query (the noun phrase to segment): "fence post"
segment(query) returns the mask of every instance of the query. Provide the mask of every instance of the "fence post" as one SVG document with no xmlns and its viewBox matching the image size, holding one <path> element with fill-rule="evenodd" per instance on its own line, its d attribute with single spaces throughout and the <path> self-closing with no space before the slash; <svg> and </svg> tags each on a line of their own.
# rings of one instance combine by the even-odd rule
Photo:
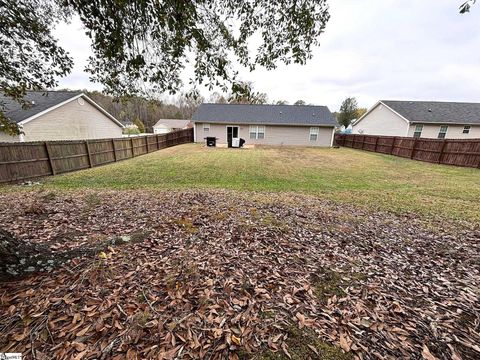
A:
<svg viewBox="0 0 480 360">
<path fill-rule="evenodd" d="M 114 161 L 117 162 L 116 148 L 115 144 L 115 140 L 113 137 L 112 139 L 113 153 L 114 157 Z"/>
<path fill-rule="evenodd" d="M 130 137 L 130 141 L 132 153 L 132 158 L 135 157 L 134 148 L 133 137 Z"/>
<path fill-rule="evenodd" d="M 90 149 L 88 140 L 86 140 L 85 143 L 86 143 L 87 155 L 88 155 L 89 167 L 92 168 L 93 166 L 92 162 Z"/>
<path fill-rule="evenodd" d="M 439 164 L 442 163 L 442 159 L 443 157 L 444 151 L 447 141 L 445 138 L 443 141 L 439 155 L 438 162 Z"/>
<path fill-rule="evenodd" d="M 392 155 L 394 150 L 396 139 L 396 137 L 393 137 L 393 140 L 391 148 L 390 155 Z"/>
<path fill-rule="evenodd" d="M 411 154 L 410 158 L 413 159 L 414 157 L 416 146 L 418 138 L 415 137 L 414 140 L 411 152 Z"/>
<path fill-rule="evenodd" d="M 149 152 L 149 146 L 148 135 L 144 137 L 146 145 L 146 150 L 148 154 Z"/>
<path fill-rule="evenodd" d="M 157 150 L 161 149 L 160 148 L 159 141 L 159 137 L 157 133 L 156 135 L 156 140 Z"/>
<path fill-rule="evenodd" d="M 375 139 L 374 153 L 375 152 L 377 152 L 377 147 L 379 138 L 378 135 Z"/>
<path fill-rule="evenodd" d="M 54 166 L 53 160 L 51 154 L 50 147 L 48 142 L 44 142 L 48 159 L 51 168 L 52 174 L 53 175 L 57 174 L 56 173 Z"/>
<path fill-rule="evenodd" d="M 363 135 L 362 138 L 362 142 L 361 149 L 364 150 L 365 140 L 365 135 Z"/>
</svg>

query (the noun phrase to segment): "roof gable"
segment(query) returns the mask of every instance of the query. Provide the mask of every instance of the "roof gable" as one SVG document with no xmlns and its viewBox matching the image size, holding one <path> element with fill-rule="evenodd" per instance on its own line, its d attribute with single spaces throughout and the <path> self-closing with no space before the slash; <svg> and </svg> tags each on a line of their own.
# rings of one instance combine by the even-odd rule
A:
<svg viewBox="0 0 480 360">
<path fill-rule="evenodd" d="M 385 105 L 382 101 L 378 101 L 375 105 L 370 108 L 366 113 L 362 115 L 359 119 L 352 121 L 351 126 L 356 126 L 365 118 L 376 109 L 380 106 L 384 105 L 386 109 L 394 114 L 407 123 L 411 122 L 410 121 L 387 105 Z"/>
<path fill-rule="evenodd" d="M 6 97 L 2 94 L 0 94 L 0 105 L 2 105 L 4 109 L 4 115 L 12 121 L 18 123 L 47 110 L 53 107 L 77 96 L 81 94 L 81 92 L 64 91 L 28 91 L 24 99 L 26 101 L 31 105 L 25 108 L 18 102 L 9 97 Z"/>
<path fill-rule="evenodd" d="M 82 97 L 92 105 L 99 111 L 109 118 L 119 126 L 123 128 L 124 127 L 122 123 L 87 96 L 81 92 L 75 91 L 28 91 L 24 99 L 32 105 L 25 108 L 18 102 L 8 97 L 6 97 L 0 94 L 0 105 L 2 105 L 4 109 L 4 113 L 7 118 L 21 125 L 61 106 L 80 97 Z"/>
<path fill-rule="evenodd" d="M 262 105 L 240 104 L 201 104 L 192 117 L 193 121 L 200 122 L 225 123 L 264 124 L 286 125 L 327 126 L 336 126 L 337 124 L 332 113 L 326 106 L 297 105 Z"/>
<path fill-rule="evenodd" d="M 427 101 L 403 101 L 381 100 L 382 103 L 412 123 L 424 123 L 447 124 L 480 124 L 480 103 L 443 102 Z"/>
</svg>

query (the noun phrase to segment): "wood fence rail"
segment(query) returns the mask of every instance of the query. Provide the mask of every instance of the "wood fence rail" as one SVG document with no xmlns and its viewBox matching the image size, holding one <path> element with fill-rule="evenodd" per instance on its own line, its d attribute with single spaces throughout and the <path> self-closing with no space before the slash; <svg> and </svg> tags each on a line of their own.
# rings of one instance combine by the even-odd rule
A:
<svg viewBox="0 0 480 360">
<path fill-rule="evenodd" d="M 134 157 L 176 145 L 193 142 L 193 129 L 186 129 L 164 134 L 159 134 L 135 137 L 87 140 L 32 142 L 0 143 L 0 183 L 14 182 L 46 176 L 59 174 L 98 166 Z"/>
<path fill-rule="evenodd" d="M 480 139 L 435 139 L 404 137 L 381 136 L 369 135 L 335 134 L 335 143 L 339 146 L 341 146 L 370 151 L 423 161 L 434 163 L 468 167 L 480 168 Z"/>
</svg>

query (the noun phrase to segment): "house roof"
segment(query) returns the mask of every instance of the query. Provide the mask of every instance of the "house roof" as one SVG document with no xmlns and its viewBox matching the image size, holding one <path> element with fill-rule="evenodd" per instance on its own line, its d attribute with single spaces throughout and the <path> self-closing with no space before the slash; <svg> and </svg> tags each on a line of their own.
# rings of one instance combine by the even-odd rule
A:
<svg viewBox="0 0 480 360">
<path fill-rule="evenodd" d="M 253 124 L 297 125 L 337 126 L 337 123 L 333 115 L 326 106 L 298 105 L 263 105 L 241 104 L 201 104 L 192 117 L 193 121 L 199 122 Z"/>
<path fill-rule="evenodd" d="M 183 128 L 188 126 L 191 121 L 192 120 L 176 119 L 161 119 L 157 121 L 157 123 L 153 126 L 156 127 L 162 125 L 166 125 L 167 127 L 174 128 Z"/>
<path fill-rule="evenodd" d="M 123 124 L 87 96 L 81 92 L 75 91 L 28 91 L 24 99 L 32 105 L 25 108 L 18 102 L 0 93 L 0 105 L 3 109 L 5 116 L 12 121 L 21 124 L 52 110 L 75 99 L 82 97 L 117 124 L 123 128 Z"/>
<path fill-rule="evenodd" d="M 480 124 L 480 103 L 443 102 L 427 101 L 403 101 L 381 100 L 380 102 L 389 107 L 409 121 L 415 123 L 455 124 Z"/>
</svg>

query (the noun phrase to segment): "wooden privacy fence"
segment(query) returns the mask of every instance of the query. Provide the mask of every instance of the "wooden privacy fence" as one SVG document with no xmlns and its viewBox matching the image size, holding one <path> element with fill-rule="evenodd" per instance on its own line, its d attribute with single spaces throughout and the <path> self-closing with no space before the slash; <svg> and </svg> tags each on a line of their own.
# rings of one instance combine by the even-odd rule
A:
<svg viewBox="0 0 480 360">
<path fill-rule="evenodd" d="M 480 139 L 435 139 L 404 137 L 378 136 L 370 135 L 336 134 L 335 141 L 337 145 L 347 147 L 387 154 L 428 162 L 466 167 L 480 168 Z"/>
<path fill-rule="evenodd" d="M 186 129 L 164 134 L 159 134 L 136 137 L 90 140 L 68 141 L 29 142 L 19 143 L 0 143 L 0 183 L 12 182 L 51 175 L 59 174 L 98 166 L 134 157 L 176 145 L 193 142 L 193 129 Z"/>
</svg>

